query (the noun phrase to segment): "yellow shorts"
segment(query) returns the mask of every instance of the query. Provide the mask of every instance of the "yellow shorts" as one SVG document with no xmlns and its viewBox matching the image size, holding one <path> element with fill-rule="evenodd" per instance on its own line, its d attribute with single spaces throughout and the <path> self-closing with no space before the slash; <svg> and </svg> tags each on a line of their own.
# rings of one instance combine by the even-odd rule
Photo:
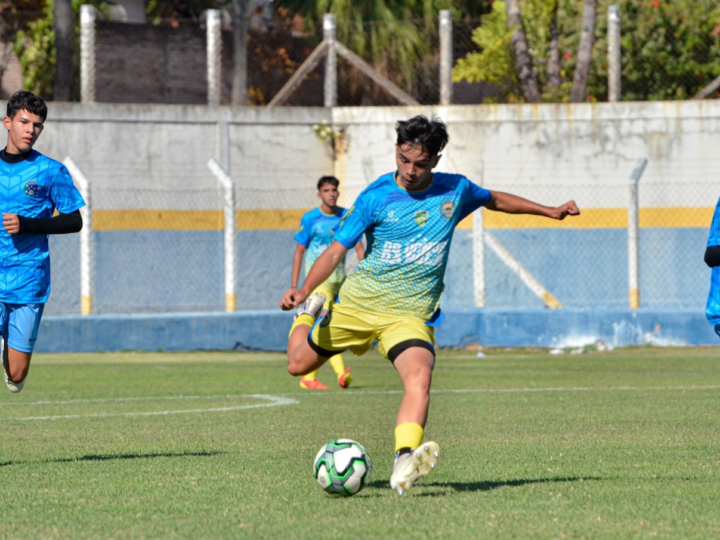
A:
<svg viewBox="0 0 720 540">
<path fill-rule="evenodd" d="M 378 350 L 384 358 L 394 361 L 400 353 L 408 348 L 418 346 L 434 352 L 434 330 L 420 319 L 406 316 L 392 316 L 365 312 L 343 304 L 334 304 L 331 310 L 323 317 L 319 318 L 308 336 L 308 342 L 316 353 L 324 357 L 329 357 L 350 349 L 356 357 L 365 354 L 374 341 L 378 340 Z"/>
</svg>

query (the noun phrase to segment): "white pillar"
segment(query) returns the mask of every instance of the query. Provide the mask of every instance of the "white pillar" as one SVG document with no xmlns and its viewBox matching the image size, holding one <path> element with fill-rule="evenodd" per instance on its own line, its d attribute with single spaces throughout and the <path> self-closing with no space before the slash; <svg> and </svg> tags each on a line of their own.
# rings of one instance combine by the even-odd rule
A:
<svg viewBox="0 0 720 540">
<path fill-rule="evenodd" d="M 81 102 L 86 103 L 96 102 L 96 94 L 95 73 L 96 69 L 95 46 L 95 33 L 96 11 L 94 7 L 90 5 L 81 5 L 80 20 L 81 36 L 80 40 L 81 72 Z"/>
<path fill-rule="evenodd" d="M 207 98 L 209 106 L 216 106 L 220 105 L 221 95 L 221 11 L 212 9 L 206 11 L 207 21 L 207 72 L 208 94 Z"/>
<path fill-rule="evenodd" d="M 80 255 L 81 311 L 82 316 L 92 314 L 93 306 L 93 276 L 94 268 L 93 261 L 92 210 L 90 182 L 72 158 L 68 157 L 63 162 L 73 178 L 86 204 L 80 211 L 83 221 L 83 227 L 80 232 Z"/>
<path fill-rule="evenodd" d="M 337 54 L 335 46 L 336 34 L 336 22 L 335 15 L 326 13 L 323 17 L 323 39 L 328 42 L 329 46 L 326 57 L 324 87 L 324 107 L 335 107 L 337 104 Z"/>
<path fill-rule="evenodd" d="M 621 44 L 620 39 L 621 35 L 620 20 L 620 7 L 616 5 L 611 5 L 608 9 L 608 102 L 618 102 L 621 98 Z"/>
<path fill-rule="evenodd" d="M 450 105 L 452 102 L 452 74 L 453 54 L 452 31 L 452 15 L 450 10 L 440 10 L 439 32 L 440 48 L 440 105 Z"/>
<path fill-rule="evenodd" d="M 216 160 L 212 159 L 207 163 L 210 169 L 218 180 L 223 190 L 224 212 L 224 258 L 225 290 L 225 304 L 227 312 L 235 311 L 237 307 L 236 280 L 236 249 L 235 236 L 236 228 L 234 184 L 229 176 Z"/>
<path fill-rule="evenodd" d="M 628 253 L 629 307 L 632 309 L 640 308 L 639 268 L 639 208 L 638 185 L 640 179 L 648 162 L 647 158 L 640 158 L 636 166 L 631 175 L 629 184 L 630 192 L 628 211 Z"/>
</svg>

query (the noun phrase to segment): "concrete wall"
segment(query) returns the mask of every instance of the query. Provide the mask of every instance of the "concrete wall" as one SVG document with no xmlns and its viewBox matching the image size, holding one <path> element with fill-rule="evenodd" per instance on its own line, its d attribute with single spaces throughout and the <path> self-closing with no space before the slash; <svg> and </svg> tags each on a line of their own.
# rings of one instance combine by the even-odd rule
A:
<svg viewBox="0 0 720 540">
<path fill-rule="evenodd" d="M 216 157 L 228 169 L 237 186 L 239 309 L 273 309 L 290 279 L 293 231 L 302 212 L 316 204 L 314 183 L 319 176 L 333 172 L 342 179 L 341 191 L 346 205 L 375 177 L 393 169 L 394 122 L 418 113 L 437 114 L 448 122 L 451 140 L 438 169 L 463 173 L 490 188 L 509 191 L 553 205 L 574 197 L 584 211 L 581 217 L 561 223 L 515 219 L 485 211 L 486 227 L 568 308 L 622 309 L 627 306 L 627 180 L 639 156 L 651 159 L 640 185 L 641 306 L 651 309 L 686 309 L 702 312 L 710 276 L 701 261 L 713 208 L 720 191 L 715 172 L 720 169 L 720 154 L 714 150 L 720 121 L 720 101 L 697 102 L 613 104 L 425 107 L 411 108 L 216 108 L 188 106 L 50 104 L 50 115 L 37 149 L 55 158 L 73 157 L 92 182 L 96 249 L 95 307 L 97 313 L 127 313 L 171 311 L 222 311 L 223 304 L 221 196 L 206 163 Z M 47 314 L 79 312 L 78 237 L 52 238 L 53 290 Z M 442 305 L 455 309 L 471 309 L 473 285 L 471 229 L 465 224 L 455 235 Z M 488 308 L 542 308 L 542 303 L 488 250 L 486 264 Z M 344 131 L 342 149 L 334 162 L 331 147 L 317 138 L 311 127 L 327 118 Z"/>
</svg>

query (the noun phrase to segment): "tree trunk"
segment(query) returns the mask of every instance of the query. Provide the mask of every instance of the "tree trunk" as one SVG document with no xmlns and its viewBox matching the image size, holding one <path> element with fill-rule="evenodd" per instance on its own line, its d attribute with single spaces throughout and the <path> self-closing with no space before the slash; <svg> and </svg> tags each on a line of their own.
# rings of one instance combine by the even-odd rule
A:
<svg viewBox="0 0 720 540">
<path fill-rule="evenodd" d="M 233 0 L 233 72 L 231 101 L 232 105 L 238 105 L 242 106 L 247 105 L 248 87 L 247 80 L 247 50 L 248 28 L 248 8 L 249 0 Z"/>
<path fill-rule="evenodd" d="M 576 103 L 585 101 L 587 94 L 587 84 L 589 71 L 592 59 L 592 50 L 594 42 L 594 36 L 597 0 L 586 0 L 584 10 L 582 32 L 578 50 L 577 61 L 570 97 L 570 101 Z"/>
<path fill-rule="evenodd" d="M 519 78 L 522 91 L 527 102 L 533 103 L 537 103 L 541 102 L 541 98 L 538 84 L 533 71 L 532 60 L 529 52 L 520 12 L 519 0 L 507 0 L 506 4 L 508 19 L 508 28 L 513 29 L 512 41 L 515 60 L 515 67 Z"/>
<path fill-rule="evenodd" d="M 72 59 L 72 11 L 71 0 L 55 0 L 54 8 L 55 28 L 56 66 L 55 74 L 54 93 L 53 99 L 57 101 L 70 101 L 73 78 Z"/>
<path fill-rule="evenodd" d="M 548 78 L 548 88 L 552 90 L 558 89 L 561 83 L 560 74 L 559 30 L 558 29 L 558 12 L 559 2 L 556 1 L 554 4 L 552 21 L 551 26 L 551 32 L 550 51 L 547 70 Z"/>
</svg>

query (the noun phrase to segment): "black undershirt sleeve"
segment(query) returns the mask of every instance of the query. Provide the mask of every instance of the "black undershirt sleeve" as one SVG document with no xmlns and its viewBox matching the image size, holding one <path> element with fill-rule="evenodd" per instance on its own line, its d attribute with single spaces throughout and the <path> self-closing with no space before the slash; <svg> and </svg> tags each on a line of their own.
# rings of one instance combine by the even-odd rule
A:
<svg viewBox="0 0 720 540">
<path fill-rule="evenodd" d="M 720 266 L 720 246 L 711 246 L 706 249 L 704 260 L 709 267 L 716 267 Z"/>
<path fill-rule="evenodd" d="M 83 224 L 81 215 L 79 210 L 68 214 L 59 214 L 50 218 L 33 218 L 18 216 L 20 224 L 20 233 L 41 234 L 66 234 L 79 232 L 82 228 Z"/>
</svg>

